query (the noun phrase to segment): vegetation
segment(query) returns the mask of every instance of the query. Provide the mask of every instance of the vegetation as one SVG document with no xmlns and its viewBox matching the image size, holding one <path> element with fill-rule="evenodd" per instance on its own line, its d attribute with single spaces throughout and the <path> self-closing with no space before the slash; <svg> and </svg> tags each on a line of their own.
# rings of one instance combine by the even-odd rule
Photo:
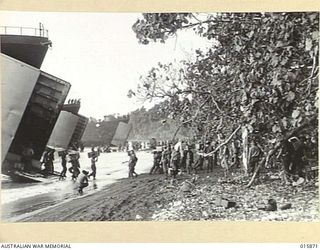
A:
<svg viewBox="0 0 320 250">
<path fill-rule="evenodd" d="M 318 141 L 317 130 L 319 58 L 319 13 L 312 13 L 231 13 L 205 14 L 177 13 L 160 13 L 146 14 L 133 25 L 133 29 L 140 43 L 145 44 L 152 42 L 164 42 L 171 37 L 178 34 L 179 30 L 192 29 L 196 35 L 209 39 L 212 43 L 212 47 L 205 51 L 197 49 L 195 61 L 183 61 L 176 63 L 165 64 L 160 63 L 141 78 L 141 83 L 136 90 L 130 90 L 128 95 L 147 100 L 161 99 L 166 100 L 162 104 L 162 110 L 179 123 L 179 127 L 188 126 L 199 139 L 210 139 L 222 142 L 240 126 L 249 132 L 249 140 L 256 140 L 264 153 L 264 157 L 260 164 L 264 166 L 269 164 L 272 157 L 282 146 L 284 141 L 288 136 L 299 135 L 310 148 L 310 158 L 317 160 Z M 235 135 L 240 138 L 240 131 Z"/>
<path fill-rule="evenodd" d="M 175 132 L 178 126 L 177 122 L 175 120 L 167 118 L 163 109 L 163 105 L 156 105 L 149 110 L 142 108 L 135 111 L 130 114 L 130 119 L 129 123 L 133 126 L 132 127 L 129 137 L 129 140 L 149 140 L 154 137 L 157 141 L 167 141 L 171 140 L 172 136 Z M 186 138 L 191 136 L 190 130 L 186 128 L 179 130 L 178 138 Z"/>
</svg>

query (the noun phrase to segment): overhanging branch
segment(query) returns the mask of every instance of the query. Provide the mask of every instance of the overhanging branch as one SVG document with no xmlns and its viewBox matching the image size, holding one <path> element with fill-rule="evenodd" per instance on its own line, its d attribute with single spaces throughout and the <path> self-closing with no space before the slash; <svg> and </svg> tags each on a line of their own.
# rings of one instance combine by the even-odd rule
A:
<svg viewBox="0 0 320 250">
<path fill-rule="evenodd" d="M 176 130 L 173 136 L 172 140 L 173 142 L 175 138 L 180 129 L 183 125 L 188 123 L 194 120 L 198 115 L 198 114 L 202 108 L 208 101 L 210 99 L 210 95 L 199 107 L 194 115 L 194 116 L 187 120 L 181 123 Z"/>
</svg>

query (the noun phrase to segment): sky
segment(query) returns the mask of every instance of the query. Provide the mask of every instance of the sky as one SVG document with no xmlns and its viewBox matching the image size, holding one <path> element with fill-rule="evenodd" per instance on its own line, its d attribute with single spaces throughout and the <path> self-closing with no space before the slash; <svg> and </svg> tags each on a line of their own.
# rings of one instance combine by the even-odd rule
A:
<svg viewBox="0 0 320 250">
<path fill-rule="evenodd" d="M 208 47 L 208 40 L 195 35 L 192 31 L 180 32 L 177 36 L 170 39 L 164 44 L 158 43 L 152 43 L 148 45 L 139 44 L 131 27 L 137 19 L 141 17 L 141 13 L 109 13 L 35 12 L 0 12 L 0 20 L 1 26 L 13 26 L 38 28 L 40 21 L 49 32 L 49 38 L 52 42 L 52 48 L 49 49 L 42 65 L 41 70 L 60 78 L 71 83 L 72 86 L 67 99 L 81 99 L 80 113 L 85 116 L 100 119 L 105 115 L 118 113 L 124 115 L 144 105 L 127 97 L 128 89 L 135 89 L 139 81 L 139 76 L 145 74 L 159 62 L 165 63 L 184 59 L 192 54 L 195 49 Z M 147 107 L 152 104 L 143 104 Z"/>
</svg>

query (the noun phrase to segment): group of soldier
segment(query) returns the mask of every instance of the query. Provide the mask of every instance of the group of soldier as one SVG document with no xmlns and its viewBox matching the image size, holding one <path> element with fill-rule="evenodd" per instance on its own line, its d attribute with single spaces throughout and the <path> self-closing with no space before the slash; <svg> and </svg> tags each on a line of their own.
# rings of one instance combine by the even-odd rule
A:
<svg viewBox="0 0 320 250">
<path fill-rule="evenodd" d="M 240 168 L 241 163 L 240 162 L 241 157 L 240 153 L 241 149 L 240 141 L 235 139 L 224 145 L 219 145 L 219 142 L 209 141 L 202 143 L 194 144 L 182 141 L 174 146 L 169 143 L 161 147 L 157 147 L 157 149 L 153 151 L 153 165 L 150 170 L 150 174 L 158 173 L 162 174 L 166 174 L 166 176 L 171 176 L 174 180 L 178 173 L 185 172 L 188 174 L 195 174 L 200 171 L 213 172 L 218 166 L 222 168 L 226 177 L 229 175 L 229 169 Z M 259 162 L 263 154 L 260 146 L 253 140 L 252 141 L 249 146 L 248 159 L 248 173 L 251 174 L 257 169 Z"/>
<path fill-rule="evenodd" d="M 199 171 L 203 170 L 208 173 L 213 171 L 215 167 L 217 167 L 220 158 L 220 164 L 223 168 L 227 169 L 229 168 L 231 155 L 229 147 L 226 146 L 221 148 L 221 150 L 215 150 L 217 143 L 207 141 L 203 144 L 201 143 L 197 144 L 197 145 L 182 141 L 174 146 L 172 144 L 168 144 L 157 148 L 153 153 L 153 165 L 150 171 L 150 174 L 158 173 L 162 173 L 175 179 L 179 172 L 185 172 L 189 174 L 195 174 Z M 235 164 L 239 165 L 238 145 L 233 144 L 232 156 L 234 162 L 231 164 Z"/>
<path fill-rule="evenodd" d="M 229 169 L 240 168 L 241 164 L 240 161 L 241 157 L 240 153 L 241 149 L 240 140 L 234 139 L 225 144 L 220 144 L 217 142 L 207 141 L 203 143 L 194 144 L 182 141 L 174 146 L 169 143 L 157 148 L 153 151 L 153 165 L 150 170 L 150 174 L 160 173 L 175 179 L 178 173 L 185 172 L 189 174 L 195 174 L 202 170 L 208 173 L 213 171 L 218 166 L 222 168 L 226 178 L 229 174 Z M 284 149 L 285 154 L 284 163 L 284 169 L 287 174 L 302 176 L 303 163 L 301 159 L 303 155 L 301 148 L 301 141 L 296 137 L 289 139 L 287 145 Z M 254 173 L 256 170 L 259 171 L 258 165 L 263 155 L 263 151 L 259 145 L 255 140 L 252 140 L 248 148 L 247 171 L 249 175 Z"/>
<path fill-rule="evenodd" d="M 241 148 L 240 141 L 234 139 L 225 144 L 220 144 L 217 142 L 207 141 L 204 143 L 193 144 L 189 142 L 180 141 L 176 144 L 167 143 L 157 147 L 153 152 L 153 164 L 149 173 L 153 174 L 157 173 L 166 175 L 166 178 L 171 178 L 173 182 L 179 173 L 185 172 L 188 174 L 195 174 L 200 171 L 213 172 L 215 168 L 220 167 L 224 170 L 225 176 L 228 176 L 230 168 L 240 168 Z M 88 178 L 92 177 L 96 179 L 96 164 L 100 152 L 93 147 L 88 156 L 91 160 L 91 173 L 85 170 L 82 171 L 82 175 L 78 178 L 80 172 L 79 153 L 75 151 L 75 153 L 64 151 L 58 152 L 61 159 L 61 164 L 63 169 L 60 175 L 60 179 L 64 179 L 68 170 L 72 174 L 72 180 L 79 180 L 79 193 L 82 194 L 82 189 L 88 186 Z M 285 155 L 284 160 L 284 170 L 292 175 L 297 174 L 301 176 L 303 162 L 302 161 L 303 154 L 301 141 L 296 137 L 291 137 L 288 141 L 284 148 Z M 260 146 L 253 139 L 249 145 L 248 156 L 248 174 L 253 173 L 257 168 L 263 153 Z M 133 178 L 138 176 L 135 169 L 138 159 L 134 150 L 128 150 L 129 161 L 128 161 L 129 172 L 128 177 Z M 53 171 L 53 154 L 54 150 L 48 150 L 44 156 L 44 163 L 48 171 Z M 68 160 L 72 166 L 68 169 L 67 165 Z"/>
<path fill-rule="evenodd" d="M 91 152 L 88 153 L 88 156 L 91 160 L 91 169 L 92 171 L 89 175 L 89 172 L 85 170 L 80 171 L 80 164 L 79 160 L 80 156 L 78 152 L 74 152 L 72 151 L 68 153 L 68 151 L 60 151 L 58 155 L 62 158 L 61 159 L 62 170 L 60 174 L 60 180 L 66 178 L 67 169 L 72 175 L 71 177 L 74 182 L 78 179 L 79 181 L 79 194 L 83 194 L 83 189 L 88 186 L 88 179 L 92 176 L 94 181 L 96 178 L 96 163 L 98 160 L 99 152 L 94 150 L 96 149 L 93 146 Z M 67 155 L 72 166 L 68 168 L 67 167 Z"/>
</svg>

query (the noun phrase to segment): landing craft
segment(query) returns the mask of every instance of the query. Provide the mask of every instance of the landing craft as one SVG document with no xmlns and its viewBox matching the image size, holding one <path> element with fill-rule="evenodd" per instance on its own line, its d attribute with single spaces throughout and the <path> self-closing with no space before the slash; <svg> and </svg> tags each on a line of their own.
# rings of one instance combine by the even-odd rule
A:
<svg viewBox="0 0 320 250">
<path fill-rule="evenodd" d="M 123 122 L 119 122 L 118 126 L 111 142 L 111 144 L 118 146 L 118 147 L 123 146 L 126 144 L 128 137 L 132 127 L 131 128 L 131 124 L 128 124 Z M 129 150 L 132 150 L 132 148 L 129 148 Z"/>
<path fill-rule="evenodd" d="M 25 176 L 20 171 L 23 167 L 21 160 L 21 156 L 24 146 L 31 143 L 34 151 L 32 162 L 35 172 L 41 172 L 41 167 L 40 160 L 45 149 L 49 138 L 53 129 L 71 85 L 67 82 L 15 59 L 1 53 L 1 77 L 3 98 L 2 105 L 2 169 L 4 174 L 6 174 L 23 177 L 22 179 L 29 178 L 29 175 Z"/>
<path fill-rule="evenodd" d="M 38 29 L 19 27 L 0 27 L 1 50 L 1 69 L 2 101 L 1 105 L 2 109 L 1 115 L 2 121 L 2 150 L 1 154 L 2 168 L 2 173 L 9 175 L 13 178 L 20 181 L 44 181 L 40 160 L 46 148 L 70 89 L 71 84 L 61 79 L 40 70 L 41 65 L 45 57 L 47 50 L 52 44 L 48 37 L 48 31 L 44 29 L 41 23 Z M 87 121 L 85 117 L 78 115 L 75 124 L 68 134 L 69 141 L 65 143 L 69 145 L 82 136 Z M 22 156 L 22 152 L 26 147 L 26 145 L 32 146 L 34 153 L 32 157 L 32 170 L 27 173 L 24 170 L 24 165 L 21 160 Z M 55 145 L 51 147 L 62 148 L 66 148 L 59 145 Z"/>
</svg>

